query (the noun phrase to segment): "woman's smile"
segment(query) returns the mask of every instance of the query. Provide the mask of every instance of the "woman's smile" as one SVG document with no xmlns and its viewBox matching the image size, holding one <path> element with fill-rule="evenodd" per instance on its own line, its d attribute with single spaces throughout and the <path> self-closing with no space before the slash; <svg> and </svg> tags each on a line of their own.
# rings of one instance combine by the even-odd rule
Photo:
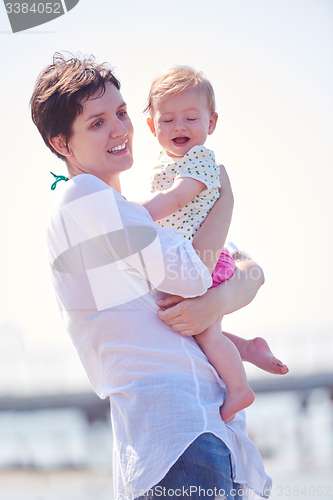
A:
<svg viewBox="0 0 333 500">
<path fill-rule="evenodd" d="M 108 149 L 108 153 L 119 153 L 123 152 L 124 155 L 124 150 L 126 149 L 127 145 L 127 141 L 124 142 L 124 143 L 119 146 L 114 147 L 109 150 Z M 127 152 L 126 150 L 125 152 Z"/>
</svg>

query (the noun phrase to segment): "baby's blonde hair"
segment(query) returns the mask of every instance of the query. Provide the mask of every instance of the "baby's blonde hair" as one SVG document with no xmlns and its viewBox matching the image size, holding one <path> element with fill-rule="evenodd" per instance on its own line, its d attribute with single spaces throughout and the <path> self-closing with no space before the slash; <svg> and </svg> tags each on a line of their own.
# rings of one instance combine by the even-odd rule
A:
<svg viewBox="0 0 333 500">
<path fill-rule="evenodd" d="M 154 100 L 157 98 L 166 96 L 171 97 L 188 89 L 193 88 L 207 95 L 209 108 L 212 114 L 216 111 L 215 96 L 213 88 L 211 84 L 202 71 L 197 71 L 188 66 L 175 66 L 163 72 L 154 79 L 149 92 L 147 104 L 144 110 L 145 113 L 148 112 L 152 118 L 154 109 Z"/>
</svg>

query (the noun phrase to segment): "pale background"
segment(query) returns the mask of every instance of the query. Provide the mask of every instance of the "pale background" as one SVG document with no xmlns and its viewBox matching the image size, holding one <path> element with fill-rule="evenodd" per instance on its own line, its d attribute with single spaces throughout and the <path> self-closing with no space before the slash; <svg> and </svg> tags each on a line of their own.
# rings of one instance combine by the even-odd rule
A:
<svg viewBox="0 0 333 500">
<path fill-rule="evenodd" d="M 333 0 L 118 0 L 81 0 L 74 9 L 59 19 L 22 33 L 12 34 L 3 3 L 0 7 L 1 174 L 0 179 L 0 396 L 63 393 L 89 389 L 88 382 L 60 319 L 49 277 L 44 234 L 44 220 L 48 208 L 56 194 L 49 189 L 53 180 L 49 171 L 65 175 L 65 167 L 45 146 L 30 118 L 29 101 L 37 75 L 51 61 L 53 52 L 61 50 L 95 54 L 99 61 L 108 60 L 116 69 L 135 129 L 135 165 L 123 178 L 123 193 L 130 198 L 146 197 L 149 173 L 159 149 L 146 124 L 142 113 L 151 81 L 161 70 L 175 64 L 188 64 L 205 72 L 215 87 L 219 116 L 218 127 L 207 143 L 229 172 L 235 195 L 235 208 L 230 237 L 253 256 L 265 270 L 266 282 L 252 305 L 224 319 L 224 328 L 247 337 L 259 334 L 267 338 L 276 352 L 290 366 L 290 376 L 332 371 L 333 330 L 332 283 L 332 183 Z M 68 500 L 72 498 L 110 500 L 112 495 L 110 422 L 90 426 L 74 408 L 60 412 L 0 412 L 0 464 L 31 464 L 38 469 L 0 471 L 0 496 L 9 500 Z M 255 402 L 247 411 L 249 433 L 263 455 L 266 469 L 275 482 L 271 500 L 291 495 L 300 498 L 306 494 L 332 493 L 332 408 L 330 391 L 320 390 L 311 393 L 309 407 L 300 411 L 300 393 L 258 394 Z M 50 464 L 75 466 L 64 471 L 50 470 Z M 253 368 L 248 376 L 257 378 L 265 373 Z M 98 469 L 74 469 L 83 463 Z"/>
<path fill-rule="evenodd" d="M 230 237 L 253 256 L 264 268 L 266 283 L 250 306 L 226 318 L 224 327 L 235 333 L 247 336 L 259 334 L 269 339 L 277 352 L 290 366 L 294 373 L 331 366 L 333 313 L 332 302 L 332 170 L 333 4 L 331 0 L 173 0 L 167 2 L 127 0 L 116 2 L 108 0 L 80 0 L 79 4 L 65 16 L 26 32 L 12 34 L 4 7 L 0 4 L 1 82 L 1 164 L 0 199 L 1 235 L 0 322 L 5 326 L 11 323 L 18 325 L 28 346 L 72 349 L 58 313 L 48 272 L 43 230 L 45 214 L 55 195 L 50 189 L 52 178 L 49 171 L 65 175 L 65 167 L 45 146 L 30 118 L 29 101 L 37 75 L 50 62 L 54 52 L 61 50 L 94 54 L 101 61 L 108 60 L 116 69 L 135 129 L 134 167 L 123 176 L 123 192 L 129 199 L 147 196 L 148 177 L 158 152 L 157 142 L 150 133 L 142 113 L 151 81 L 164 68 L 177 64 L 188 64 L 205 72 L 215 88 L 219 117 L 217 129 L 206 144 L 215 151 L 217 159 L 227 167 L 234 190 L 235 207 Z M 79 377 L 86 379 L 79 366 Z"/>
</svg>

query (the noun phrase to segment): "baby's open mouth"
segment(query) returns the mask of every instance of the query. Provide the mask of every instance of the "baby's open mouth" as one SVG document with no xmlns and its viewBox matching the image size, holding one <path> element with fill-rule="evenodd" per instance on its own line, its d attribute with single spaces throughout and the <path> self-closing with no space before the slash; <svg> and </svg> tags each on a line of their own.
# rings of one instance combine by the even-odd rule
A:
<svg viewBox="0 0 333 500">
<path fill-rule="evenodd" d="M 178 145 L 183 145 L 187 143 L 190 139 L 191 138 L 183 136 L 181 137 L 177 137 L 172 139 L 173 142 Z"/>
</svg>

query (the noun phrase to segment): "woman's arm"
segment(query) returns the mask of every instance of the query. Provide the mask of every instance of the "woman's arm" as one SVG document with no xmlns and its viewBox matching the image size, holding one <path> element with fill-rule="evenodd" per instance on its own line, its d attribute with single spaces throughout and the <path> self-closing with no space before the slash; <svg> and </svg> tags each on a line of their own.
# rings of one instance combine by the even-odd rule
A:
<svg viewBox="0 0 333 500">
<path fill-rule="evenodd" d="M 172 295 L 161 301 L 156 302 L 160 308 L 168 307 L 168 309 L 159 309 L 158 316 L 176 331 L 185 336 L 194 335 L 202 332 L 210 326 L 223 315 L 229 314 L 245 306 L 251 302 L 264 282 L 264 275 L 262 269 L 252 260 L 236 261 L 236 270 L 233 276 L 228 280 L 209 290 L 202 296 L 184 300 L 180 297 Z"/>
<path fill-rule="evenodd" d="M 233 196 L 229 178 L 223 166 L 220 166 L 220 181 L 221 185 L 219 198 L 214 205 L 197 234 L 193 238 L 192 245 L 201 260 L 212 274 L 224 246 L 231 220 L 233 208 Z"/>
</svg>

